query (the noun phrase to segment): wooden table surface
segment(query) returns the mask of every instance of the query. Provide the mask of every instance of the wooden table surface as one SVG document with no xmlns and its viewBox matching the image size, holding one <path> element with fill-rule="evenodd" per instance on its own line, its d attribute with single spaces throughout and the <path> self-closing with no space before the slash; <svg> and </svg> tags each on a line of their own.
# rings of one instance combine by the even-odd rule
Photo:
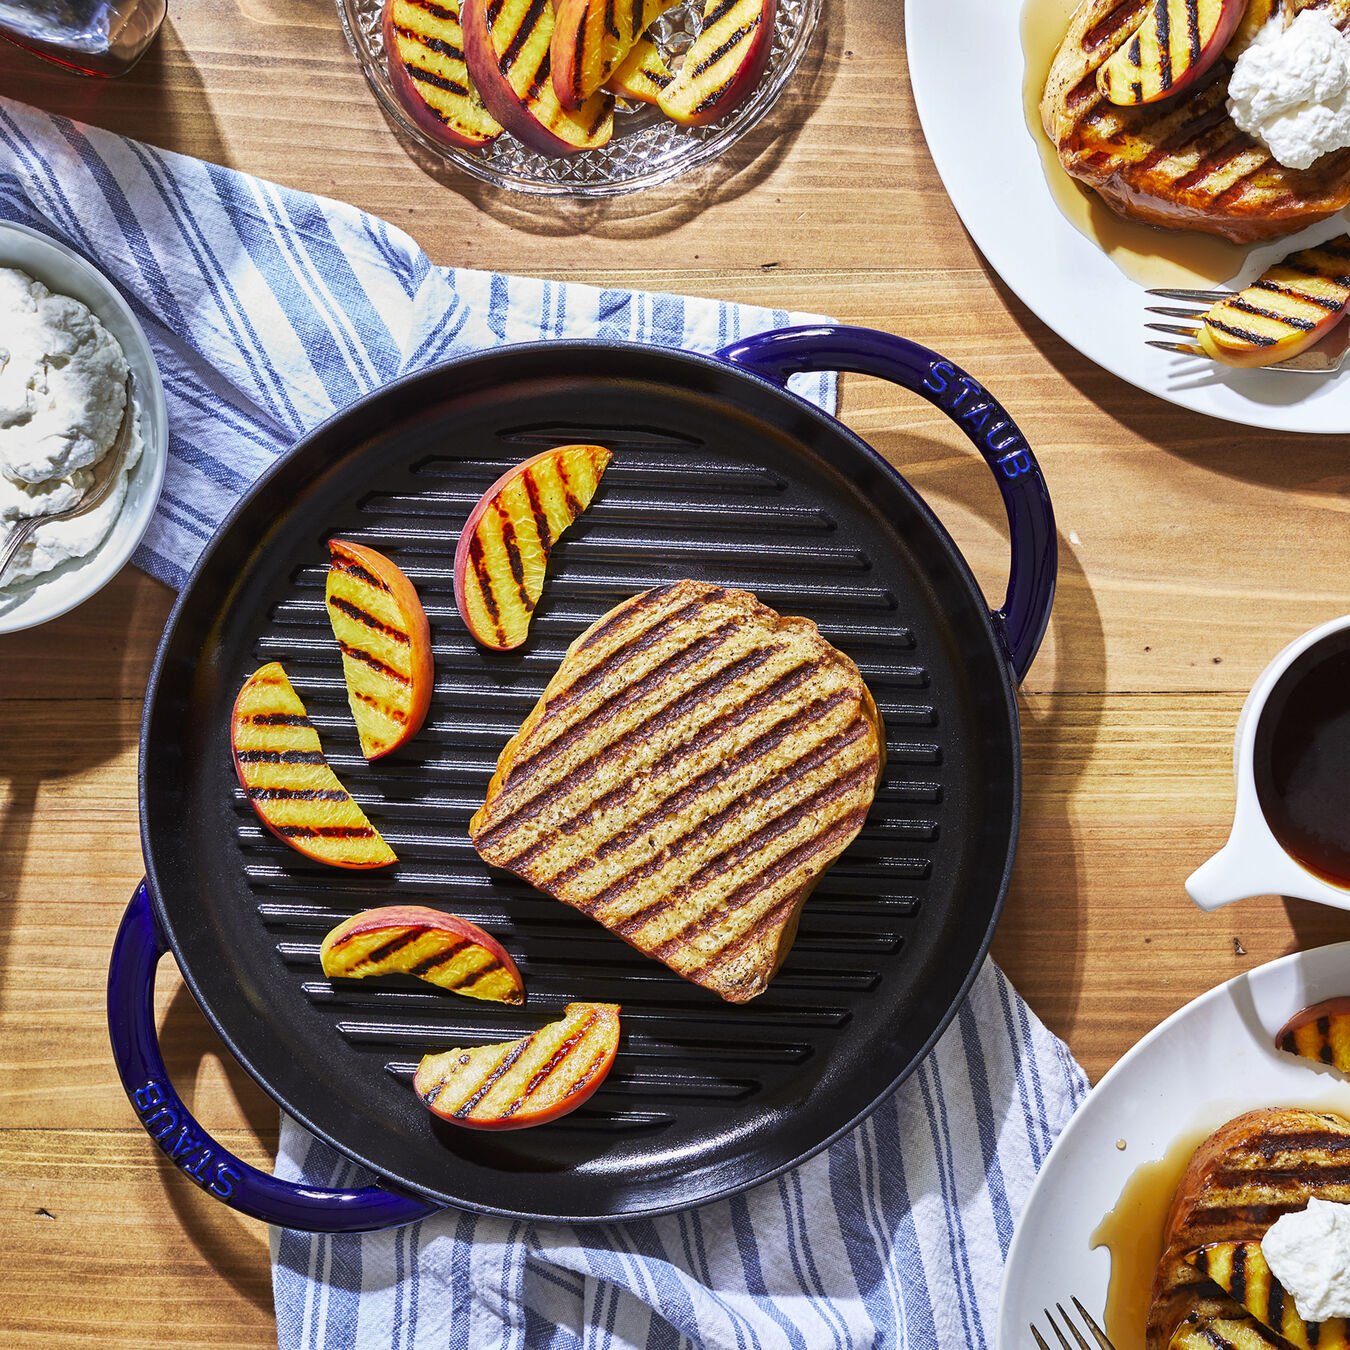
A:
<svg viewBox="0 0 1350 1350">
<path fill-rule="evenodd" d="M 1051 334 L 991 274 L 963 232 L 928 157 L 905 77 L 899 0 L 827 0 L 823 37 L 792 90 L 798 102 L 697 194 L 677 187 L 601 204 L 526 200 L 418 169 L 380 116 L 348 52 L 330 0 L 233 0 L 174 7 L 158 44 L 131 76 L 109 83 L 77 80 L 16 51 L 0 50 L 0 91 L 46 109 L 356 204 L 407 229 L 437 262 L 794 306 L 904 333 L 975 371 L 1012 409 L 1046 469 L 1060 526 L 1060 592 L 1048 639 L 1023 691 L 1024 823 L 1016 875 L 994 952 L 1026 998 L 1096 1078 L 1157 1021 L 1212 984 L 1292 950 L 1350 937 L 1350 915 L 1271 896 L 1205 916 L 1185 898 L 1183 878 L 1226 838 L 1232 802 L 1231 735 L 1246 688 L 1274 652 L 1305 629 L 1350 609 L 1350 464 L 1346 440 L 1251 433 L 1172 408 L 1098 370 Z M 141 872 L 136 811 L 136 742 L 144 685 L 172 596 L 132 568 L 64 620 L 0 641 L 0 1326 L 5 1345 L 274 1345 L 266 1229 L 202 1195 L 157 1153 L 133 1118 L 111 1066 L 102 1008 L 107 955 L 119 916 Z M 903 469 L 949 524 L 993 601 L 1001 597 L 1006 565 L 1005 524 L 992 480 L 943 417 L 886 385 L 848 380 L 843 416 Z M 267 1167 L 277 1139 L 276 1110 L 225 1054 L 167 962 L 157 996 L 170 1074 L 199 1118 L 244 1158 Z"/>
</svg>

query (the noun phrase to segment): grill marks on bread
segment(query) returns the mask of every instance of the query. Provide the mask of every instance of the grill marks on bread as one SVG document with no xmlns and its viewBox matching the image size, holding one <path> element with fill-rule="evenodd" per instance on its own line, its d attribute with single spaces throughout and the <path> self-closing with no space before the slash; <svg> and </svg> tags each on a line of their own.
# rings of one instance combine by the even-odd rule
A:
<svg viewBox="0 0 1350 1350">
<path fill-rule="evenodd" d="M 760 994 L 789 947 L 799 909 L 823 872 L 855 836 L 871 805 L 884 757 L 878 716 L 855 665 L 825 641 L 809 620 L 781 618 L 748 593 L 687 581 L 644 593 L 614 610 L 574 643 L 535 710 L 503 752 L 483 806 L 470 825 L 479 854 L 587 914 L 682 975 L 736 1002 Z"/>
<path fill-rule="evenodd" d="M 1097 87 L 1097 70 L 1129 40 L 1154 0 L 1085 0 L 1076 13 L 1050 71 L 1041 105 L 1042 121 L 1066 171 L 1095 189 L 1120 215 L 1169 228 L 1197 229 L 1244 243 L 1288 234 L 1350 205 L 1350 150 L 1325 155 L 1307 170 L 1287 169 L 1274 160 L 1265 146 L 1239 130 L 1227 113 L 1226 98 L 1231 62 L 1224 58 L 1194 87 L 1156 104 L 1125 108 L 1111 104 Z M 1339 26 L 1350 20 L 1350 0 L 1314 0 L 1314 7 L 1325 7 Z"/>
<path fill-rule="evenodd" d="M 1187 1258 L 1198 1249 L 1217 1243 L 1258 1241 L 1280 1215 L 1302 1209 L 1312 1197 L 1350 1203 L 1350 1121 L 1336 1114 L 1289 1108 L 1262 1108 L 1239 1116 L 1223 1125 L 1199 1146 L 1179 1183 L 1164 1233 L 1164 1251 L 1155 1276 L 1147 1328 L 1147 1350 L 1167 1350 L 1168 1344 L 1201 1347 L 1220 1343 L 1205 1339 L 1207 1325 L 1230 1321 L 1235 1328 L 1249 1327 L 1253 1320 L 1240 1304 Z M 1233 1344 L 1282 1345 L 1278 1338 L 1259 1339 L 1259 1328 Z M 1187 1320 L 1188 1340 L 1172 1342 L 1173 1334 Z"/>
</svg>

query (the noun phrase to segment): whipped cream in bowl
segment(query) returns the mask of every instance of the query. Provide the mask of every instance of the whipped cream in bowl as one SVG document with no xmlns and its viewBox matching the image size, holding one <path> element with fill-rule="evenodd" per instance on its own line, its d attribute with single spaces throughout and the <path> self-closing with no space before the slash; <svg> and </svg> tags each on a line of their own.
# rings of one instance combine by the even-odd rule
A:
<svg viewBox="0 0 1350 1350">
<path fill-rule="evenodd" d="M 108 494 L 94 510 L 72 520 L 50 522 L 34 531 L 0 581 L 0 633 L 31 627 L 66 612 L 99 590 L 130 558 L 149 524 L 161 489 L 167 458 L 167 431 L 163 390 L 146 336 L 115 286 L 84 258 L 41 232 L 0 221 L 0 541 L 20 520 L 57 514 L 78 502 L 97 474 L 106 472 L 126 406 L 127 375 L 132 374 L 131 438 Z"/>
</svg>

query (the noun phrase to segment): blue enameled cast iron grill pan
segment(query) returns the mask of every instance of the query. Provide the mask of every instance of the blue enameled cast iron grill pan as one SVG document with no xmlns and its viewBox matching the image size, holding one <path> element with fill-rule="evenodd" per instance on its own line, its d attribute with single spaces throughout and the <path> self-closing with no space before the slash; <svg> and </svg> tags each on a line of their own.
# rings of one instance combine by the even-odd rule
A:
<svg viewBox="0 0 1350 1350">
<path fill-rule="evenodd" d="M 114 1052 L 135 1111 L 162 1149 L 199 1185 L 249 1214 L 296 1228 L 357 1230 L 405 1222 L 449 1204 L 502 1215 L 577 1220 L 621 1219 L 696 1205 L 754 1185 L 809 1157 L 856 1123 L 921 1060 L 952 1015 L 984 957 L 1008 882 L 1018 821 L 1019 751 L 1014 689 L 1040 644 L 1054 591 L 1056 534 L 1040 470 L 1009 416 L 980 385 L 928 350 L 870 331 L 823 327 L 767 333 L 709 357 L 623 345 L 567 342 L 505 348 L 423 372 L 380 390 L 308 435 L 248 494 L 217 534 L 175 606 L 151 678 L 141 744 L 141 815 L 147 880 L 131 903 L 111 958 L 109 1013 Z M 795 947 L 766 994 L 733 1007 L 638 954 L 591 920 L 479 861 L 465 832 L 503 745 L 535 702 L 572 638 L 622 598 L 685 576 L 747 588 L 782 613 L 807 615 L 860 665 L 885 720 L 889 765 L 865 829 L 807 902 Z M 555 443 L 604 443 L 616 452 L 595 503 L 559 545 L 527 645 L 508 655 L 479 649 L 455 614 L 451 565 L 457 534 L 474 501 L 508 466 Z M 1010 516 L 1013 563 L 1006 605 L 991 615 L 958 549 L 908 483 L 855 435 L 782 387 L 793 371 L 870 372 L 906 386 L 954 418 L 993 469 Z M 237 787 L 229 750 L 230 707 L 245 676 L 270 659 L 283 660 L 338 772 L 401 857 L 387 873 L 345 872 L 309 862 L 264 831 Z M 374 766 L 361 759 L 323 603 L 327 538 L 334 533 L 386 550 L 416 583 L 431 620 L 437 667 L 431 716 L 414 743 Z M 518 1036 L 557 1016 L 568 1000 L 620 1001 L 624 1036 L 612 1075 L 588 1104 L 560 1122 L 507 1134 L 464 1131 L 431 1117 L 410 1088 L 423 1052 Z M 151 1009 L 155 964 L 170 949 L 203 1011 L 242 1065 L 286 1111 L 388 1184 L 350 1192 L 298 1188 L 255 1171 L 215 1143 L 190 1116 L 165 1075 Z M 515 956 L 527 981 L 529 1005 L 519 1010 L 465 1000 L 411 979 L 328 981 L 317 956 L 325 931 L 357 910 L 397 901 L 445 907 L 489 928 Z"/>
</svg>

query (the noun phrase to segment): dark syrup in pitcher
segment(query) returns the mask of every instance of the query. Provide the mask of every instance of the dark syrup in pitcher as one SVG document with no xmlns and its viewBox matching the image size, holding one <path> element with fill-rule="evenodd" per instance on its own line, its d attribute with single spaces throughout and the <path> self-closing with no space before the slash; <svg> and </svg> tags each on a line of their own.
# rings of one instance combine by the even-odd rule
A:
<svg viewBox="0 0 1350 1350">
<path fill-rule="evenodd" d="M 1267 701 L 1257 728 L 1254 751 L 1255 784 L 1261 809 L 1274 836 L 1285 850 L 1311 872 L 1337 886 L 1350 889 L 1350 629 L 1330 635 L 1300 655 L 1279 678 Z"/>
</svg>

